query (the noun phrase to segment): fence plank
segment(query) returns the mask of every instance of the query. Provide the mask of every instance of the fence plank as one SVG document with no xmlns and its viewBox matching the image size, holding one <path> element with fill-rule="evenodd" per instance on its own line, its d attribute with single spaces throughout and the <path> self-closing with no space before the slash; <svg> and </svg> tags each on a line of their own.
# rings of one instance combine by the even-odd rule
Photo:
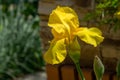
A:
<svg viewBox="0 0 120 80">
<path fill-rule="evenodd" d="M 103 76 L 103 79 L 101 80 L 110 80 L 110 74 L 109 73 L 105 73 Z"/>
<path fill-rule="evenodd" d="M 60 73 L 59 68 L 61 66 L 56 65 L 46 65 L 46 70 L 47 76 L 47 80 L 60 80 L 60 74 L 59 71 Z"/>
<path fill-rule="evenodd" d="M 113 77 L 113 80 L 117 80 L 117 76 L 115 74 Z"/>
<path fill-rule="evenodd" d="M 68 65 L 64 66 L 61 68 L 62 80 L 77 80 L 75 76 L 76 76 L 75 73 L 75 67 L 71 66 L 66 66 Z"/>
<path fill-rule="evenodd" d="M 83 74 L 86 80 L 92 80 L 92 70 L 86 69 L 82 69 Z M 79 80 L 82 80 L 80 78 L 79 76 Z"/>
</svg>

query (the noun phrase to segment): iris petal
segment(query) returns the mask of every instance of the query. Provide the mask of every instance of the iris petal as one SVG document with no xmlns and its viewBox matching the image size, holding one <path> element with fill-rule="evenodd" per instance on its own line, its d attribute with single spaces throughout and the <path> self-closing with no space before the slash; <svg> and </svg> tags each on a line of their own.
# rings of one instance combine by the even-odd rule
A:
<svg viewBox="0 0 120 80">
<path fill-rule="evenodd" d="M 66 40 L 64 39 L 63 39 L 56 41 L 54 40 L 52 41 L 50 47 L 46 53 L 45 52 L 44 58 L 47 63 L 52 64 L 58 64 L 62 62 L 65 58 L 67 53 L 66 50 L 66 46 L 64 41 Z"/>
<path fill-rule="evenodd" d="M 74 11 L 75 10 L 70 9 L 72 8 L 66 7 L 60 7 L 58 6 L 55 10 L 54 9 L 50 15 L 48 25 L 53 28 L 54 28 L 54 31 L 55 29 L 57 33 L 71 34 L 70 33 L 71 29 L 72 31 L 76 28 L 79 27 L 79 23 L 77 15 Z"/>
<path fill-rule="evenodd" d="M 68 35 L 66 34 L 64 34 L 64 32 L 59 33 L 55 31 L 57 30 L 53 29 L 51 30 L 54 38 L 55 39 L 57 40 L 68 37 Z"/>
<path fill-rule="evenodd" d="M 90 29 L 86 28 L 79 28 L 75 34 L 78 35 L 79 38 L 83 41 L 94 46 L 95 47 L 103 41 L 104 37 L 102 37 L 102 35 L 101 31 L 97 28 L 88 28 Z"/>
</svg>

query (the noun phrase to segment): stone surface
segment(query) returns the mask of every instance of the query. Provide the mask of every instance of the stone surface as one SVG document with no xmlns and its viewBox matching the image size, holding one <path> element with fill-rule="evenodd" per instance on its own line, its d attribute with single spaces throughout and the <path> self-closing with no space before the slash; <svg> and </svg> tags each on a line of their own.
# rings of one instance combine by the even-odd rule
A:
<svg viewBox="0 0 120 80">
<path fill-rule="evenodd" d="M 90 45 L 84 44 L 85 45 L 81 44 L 81 52 L 80 63 L 82 67 L 87 67 L 92 68 L 93 64 L 93 60 L 96 55 L 100 56 L 100 52 L 99 47 L 94 47 Z"/>
<path fill-rule="evenodd" d="M 104 45 L 102 48 L 102 57 L 107 58 L 116 58 L 117 57 L 116 53 L 117 55 L 117 51 L 115 45 L 114 45 L 106 44 L 108 45 Z"/>
<path fill-rule="evenodd" d="M 120 40 L 120 29 L 119 29 L 115 31 L 114 27 L 110 28 L 112 27 L 108 25 L 104 25 L 99 27 L 101 29 L 104 36 L 109 39 L 116 40 Z"/>
<path fill-rule="evenodd" d="M 24 77 L 18 78 L 15 80 L 47 80 L 46 72 L 39 72 L 39 73 L 28 75 Z"/>
</svg>

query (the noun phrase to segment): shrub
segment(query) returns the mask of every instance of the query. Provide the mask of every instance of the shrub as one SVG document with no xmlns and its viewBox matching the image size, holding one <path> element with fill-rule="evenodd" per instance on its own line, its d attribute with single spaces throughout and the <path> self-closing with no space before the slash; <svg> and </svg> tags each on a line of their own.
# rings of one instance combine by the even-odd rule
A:
<svg viewBox="0 0 120 80">
<path fill-rule="evenodd" d="M 120 11 L 120 6 L 119 8 L 120 4 L 119 0 L 95 0 L 95 6 L 94 10 L 90 13 L 87 14 L 85 18 L 85 20 L 89 20 L 87 21 L 92 20 L 98 25 L 106 25 L 106 24 L 111 27 L 115 29 L 116 30 L 120 28 L 120 19 L 118 19 L 118 16 L 117 18 L 116 13 Z"/>
<path fill-rule="evenodd" d="M 21 6 L 20 5 L 16 8 L 16 12 L 12 11 L 8 12 L 11 13 L 8 15 L 4 13 L 1 10 L 0 17 L 0 80 L 14 79 L 17 76 L 21 74 L 28 73 L 32 73 L 36 71 L 36 70 L 40 70 L 41 68 L 44 64 L 43 59 L 42 61 L 42 56 L 40 46 L 40 38 L 39 33 L 40 27 L 38 25 L 39 17 L 37 16 L 33 17 L 29 15 L 26 19 L 26 16 L 23 14 L 21 14 L 22 10 Z"/>
</svg>

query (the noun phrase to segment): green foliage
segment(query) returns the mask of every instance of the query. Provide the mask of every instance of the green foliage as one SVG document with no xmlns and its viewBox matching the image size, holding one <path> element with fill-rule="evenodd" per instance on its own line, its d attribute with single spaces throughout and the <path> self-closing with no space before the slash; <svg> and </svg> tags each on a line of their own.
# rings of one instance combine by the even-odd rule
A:
<svg viewBox="0 0 120 80">
<path fill-rule="evenodd" d="M 117 76 L 118 80 L 120 79 L 120 60 L 118 60 L 116 68 Z"/>
<path fill-rule="evenodd" d="M 106 24 L 112 27 L 114 27 L 114 29 L 116 29 L 120 28 L 120 19 L 118 19 L 115 15 L 116 12 L 118 12 L 120 7 L 119 8 L 120 4 L 120 1 L 118 0 L 95 0 L 95 4 L 96 4 L 94 11 L 92 11 L 92 12 L 87 14 L 85 18 L 86 21 L 92 20 L 99 25 L 103 25 Z"/>
<path fill-rule="evenodd" d="M 38 16 L 32 17 L 34 16 L 28 16 L 27 19 L 25 15 L 21 13 L 22 11 L 22 10 L 21 6 L 18 5 L 17 9 L 16 7 L 16 12 L 11 11 L 9 12 L 10 14 L 8 15 L 1 11 L 0 9 L 0 80 L 7 80 L 14 79 L 16 76 L 28 73 L 32 73 L 36 71 L 41 69 L 41 68 L 44 64 L 42 57 L 40 46 L 40 38 L 39 33 L 40 27 L 38 26 L 39 18 Z"/>
<path fill-rule="evenodd" d="M 104 72 L 104 65 L 103 65 L 101 60 L 100 60 L 98 56 L 95 56 L 93 65 L 94 69 L 94 74 L 95 72 L 96 78 L 98 80 L 102 80 L 102 79 Z"/>
<path fill-rule="evenodd" d="M 37 14 L 38 5 L 38 1 L 40 0 L 0 0 L 0 5 L 2 5 L 3 6 L 2 11 L 8 13 L 9 15 L 9 7 L 11 4 L 15 6 L 17 6 L 22 3 L 25 5 L 23 7 L 21 7 L 25 9 L 21 12 L 25 14 L 24 15 L 28 16 L 30 14 L 34 16 Z"/>
</svg>

